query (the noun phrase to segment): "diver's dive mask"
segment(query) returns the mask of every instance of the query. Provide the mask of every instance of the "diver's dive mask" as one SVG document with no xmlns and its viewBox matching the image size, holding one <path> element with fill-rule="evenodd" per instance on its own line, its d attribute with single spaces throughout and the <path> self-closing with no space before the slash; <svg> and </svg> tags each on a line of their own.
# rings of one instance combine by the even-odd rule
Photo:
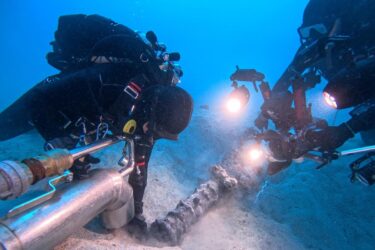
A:
<svg viewBox="0 0 375 250">
<path fill-rule="evenodd" d="M 326 35 L 328 34 L 328 30 L 326 26 L 322 23 L 318 23 L 320 24 L 316 24 L 309 26 L 305 27 L 301 27 L 298 29 L 298 33 L 299 33 L 301 39 L 309 39 L 313 38 L 314 35 L 319 34 L 322 36 Z"/>
<path fill-rule="evenodd" d="M 302 26 L 298 29 L 299 37 L 300 35 L 301 44 L 311 43 L 323 38 L 332 38 L 338 36 L 340 37 L 340 34 L 342 30 L 342 22 L 340 18 L 338 18 L 333 21 L 332 20 L 324 22 L 311 25 L 307 26 Z"/>
</svg>

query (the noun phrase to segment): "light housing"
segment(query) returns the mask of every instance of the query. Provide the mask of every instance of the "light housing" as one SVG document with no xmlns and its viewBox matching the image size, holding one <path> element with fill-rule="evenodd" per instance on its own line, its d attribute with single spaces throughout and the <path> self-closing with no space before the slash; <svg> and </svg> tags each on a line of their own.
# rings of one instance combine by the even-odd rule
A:
<svg viewBox="0 0 375 250">
<path fill-rule="evenodd" d="M 226 109 L 231 113 L 238 113 L 242 108 L 246 106 L 250 99 L 250 93 L 248 89 L 244 86 L 240 86 L 242 87 L 236 87 L 229 96 L 226 103 Z"/>
<path fill-rule="evenodd" d="M 363 60 L 363 62 L 359 62 L 354 66 L 346 68 L 340 71 L 332 78 L 330 80 L 324 89 L 324 92 L 328 93 L 330 97 L 334 97 L 338 109 L 343 109 L 353 107 L 373 97 L 375 93 L 374 83 L 375 79 L 375 74 L 373 73 L 375 69 L 375 59 L 370 60 Z"/>
<path fill-rule="evenodd" d="M 323 95 L 326 103 L 331 107 L 335 109 L 339 108 L 338 107 L 336 102 L 336 98 L 331 95 L 327 92 L 323 92 Z"/>
</svg>

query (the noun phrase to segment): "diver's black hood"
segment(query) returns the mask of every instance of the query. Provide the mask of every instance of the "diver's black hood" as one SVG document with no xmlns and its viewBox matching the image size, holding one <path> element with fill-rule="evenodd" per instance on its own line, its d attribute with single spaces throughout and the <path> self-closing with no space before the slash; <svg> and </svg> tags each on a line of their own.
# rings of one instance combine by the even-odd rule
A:
<svg viewBox="0 0 375 250">
<path fill-rule="evenodd" d="M 154 85 L 145 90 L 142 94 L 140 102 L 136 105 L 136 109 L 133 116 L 140 125 L 149 122 L 149 129 L 150 131 L 156 139 L 161 138 L 176 140 L 178 136 L 188 125 L 191 119 L 193 108 L 193 101 L 191 96 L 183 89 L 177 86 L 159 85 Z"/>
<path fill-rule="evenodd" d="M 331 79 L 327 85 L 324 90 L 327 93 L 331 96 L 335 98 L 336 103 L 338 109 L 342 109 L 346 108 L 353 107 L 367 100 L 375 97 L 375 59 L 367 59 L 369 60 L 364 60 L 358 63 L 354 66 L 350 68 L 346 68 L 340 71 Z"/>
<path fill-rule="evenodd" d="M 303 20 L 301 27 L 306 27 L 317 24 L 321 23 L 325 24 L 328 30 L 332 27 L 336 19 L 343 15 L 347 11 L 347 7 L 354 1 L 351 0 L 310 0 L 304 11 Z"/>
<path fill-rule="evenodd" d="M 318 24 L 324 24 L 329 34 L 335 24 L 336 20 L 340 19 L 341 23 L 338 35 L 355 35 L 359 33 L 366 32 L 370 26 L 374 25 L 374 17 L 375 1 L 371 0 L 310 0 L 304 11 L 303 22 L 299 29 Z"/>
</svg>

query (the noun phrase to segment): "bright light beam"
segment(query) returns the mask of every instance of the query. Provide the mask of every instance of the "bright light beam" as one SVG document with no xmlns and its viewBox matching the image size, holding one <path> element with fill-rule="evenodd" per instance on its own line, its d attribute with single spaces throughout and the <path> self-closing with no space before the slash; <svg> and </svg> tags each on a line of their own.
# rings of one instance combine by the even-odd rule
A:
<svg viewBox="0 0 375 250">
<path fill-rule="evenodd" d="M 232 113 L 238 113 L 240 110 L 242 106 L 241 101 L 239 99 L 235 98 L 231 98 L 227 101 L 227 105 L 226 106 L 228 111 Z"/>
<path fill-rule="evenodd" d="M 262 150 L 258 148 L 253 148 L 249 150 L 249 156 L 251 161 L 257 161 L 262 157 L 264 153 L 263 150 Z"/>
<path fill-rule="evenodd" d="M 324 92 L 323 95 L 326 102 L 330 107 L 337 109 L 338 106 L 337 105 L 335 98 L 328 93 L 326 92 Z"/>
</svg>

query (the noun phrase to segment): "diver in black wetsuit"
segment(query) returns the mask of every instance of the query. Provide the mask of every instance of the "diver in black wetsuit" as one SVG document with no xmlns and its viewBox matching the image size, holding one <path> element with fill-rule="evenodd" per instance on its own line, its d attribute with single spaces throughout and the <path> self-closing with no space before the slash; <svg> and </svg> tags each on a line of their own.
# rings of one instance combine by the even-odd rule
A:
<svg viewBox="0 0 375 250">
<path fill-rule="evenodd" d="M 295 57 L 280 79 L 272 89 L 271 98 L 263 104 L 261 114 L 255 123 L 258 128 L 265 129 L 270 118 L 281 130 L 288 131 L 295 123 L 296 116 L 288 117 L 291 101 L 289 101 L 292 95 L 289 91 L 293 81 L 300 79 L 304 81 L 305 89 L 313 88 L 321 76 L 329 81 L 324 90 L 325 98 L 330 105 L 338 109 L 353 107 L 350 120 L 338 126 L 307 126 L 299 132 L 300 141 L 295 144 L 296 148 L 292 150 L 288 146 L 286 152 L 279 152 L 279 155 L 283 155 L 287 158 L 297 158 L 307 151 L 316 148 L 331 151 L 339 147 L 347 140 L 359 132 L 369 131 L 375 128 L 375 15 L 375 2 L 371 0 L 310 0 L 304 12 L 303 25 L 298 29 L 302 44 Z M 370 134 L 374 142 L 374 133 Z M 284 147 L 275 146 L 279 149 Z"/>
<path fill-rule="evenodd" d="M 143 230 L 147 227 L 142 216 L 143 208 L 142 200 L 147 182 L 147 167 L 155 140 L 163 138 L 176 140 L 178 136 L 188 125 L 192 112 L 192 98 L 184 89 L 175 86 L 182 71 L 171 60 L 171 56 L 165 52 L 165 46 L 159 45 L 155 35 L 151 32 L 147 33 L 147 40 L 141 38 L 140 35 L 127 28 L 101 16 L 72 15 L 60 17 L 58 30 L 55 34 L 54 49 L 47 57 L 50 64 L 62 71 L 58 74 L 48 77 L 40 83 L 36 85 L 0 114 L 0 140 L 7 140 L 35 128 L 46 141 L 46 149 L 57 148 L 71 148 L 87 144 L 110 135 L 132 134 L 135 144 L 136 170 L 129 176 L 129 183 L 133 187 L 136 216 L 130 224 L 138 226 Z M 91 156 L 76 161 L 72 170 L 79 177 L 85 174 L 91 163 L 95 163 L 99 160 Z M 72 37 L 77 40 L 66 40 Z M 73 35 L 81 35 L 80 39 Z"/>
</svg>

